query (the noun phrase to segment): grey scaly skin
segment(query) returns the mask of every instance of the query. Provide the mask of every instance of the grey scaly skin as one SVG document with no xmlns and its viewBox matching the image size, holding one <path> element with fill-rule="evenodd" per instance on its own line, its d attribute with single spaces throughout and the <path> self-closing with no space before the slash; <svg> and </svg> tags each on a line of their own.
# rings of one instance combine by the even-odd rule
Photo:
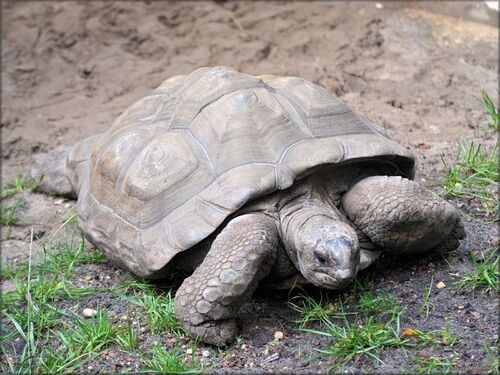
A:
<svg viewBox="0 0 500 375">
<path fill-rule="evenodd" d="M 340 289 L 350 284 L 359 270 L 365 268 L 378 258 L 379 252 L 375 248 L 403 254 L 423 252 L 444 244 L 456 244 L 465 235 L 457 211 L 449 204 L 413 181 L 396 176 L 379 176 L 363 178 L 363 169 L 357 174 L 352 172 L 349 179 L 338 184 L 337 188 L 329 189 L 319 183 L 317 177 L 310 177 L 287 191 L 275 193 L 268 198 L 247 207 L 244 214 L 231 219 L 213 242 L 204 259 L 191 276 L 186 279 L 176 294 L 175 311 L 183 327 L 192 335 L 201 337 L 202 341 L 219 346 L 232 342 L 237 334 L 235 318 L 241 305 L 250 298 L 260 282 L 286 279 L 298 272 L 310 283 L 326 289 Z M 340 168 L 328 175 L 334 179 L 346 174 Z M 371 242 L 371 246 L 360 245 L 367 237 Z M 338 186 L 349 189 L 347 193 L 341 195 Z M 192 255 L 180 253 L 180 258 Z M 362 178 L 358 183 L 353 175 Z M 352 171 L 357 166 L 347 166 Z M 341 202 L 337 208 L 334 202 Z"/>
</svg>

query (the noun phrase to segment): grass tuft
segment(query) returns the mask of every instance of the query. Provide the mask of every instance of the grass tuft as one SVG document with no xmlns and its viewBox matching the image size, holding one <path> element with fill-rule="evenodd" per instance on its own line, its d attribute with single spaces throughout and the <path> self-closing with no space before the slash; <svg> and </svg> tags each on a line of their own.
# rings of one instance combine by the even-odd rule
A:
<svg viewBox="0 0 500 375">
<path fill-rule="evenodd" d="M 129 318 L 125 326 L 119 326 L 116 331 L 115 337 L 115 341 L 122 350 L 129 351 L 133 351 L 137 346 L 139 342 L 140 332 L 140 324 L 138 321 L 136 328 L 134 328 Z"/>
<path fill-rule="evenodd" d="M 57 244 L 54 252 L 46 252 L 43 260 L 40 264 L 34 265 L 30 263 L 18 266 L 14 272 L 7 269 L 2 269 L 2 277 L 6 277 L 12 280 L 16 286 L 15 291 L 4 294 L 2 303 L 4 307 L 11 307 L 19 302 L 29 303 L 27 289 L 29 284 L 32 290 L 30 294 L 33 298 L 32 302 L 42 304 L 49 309 L 51 308 L 50 303 L 56 301 L 64 299 L 76 300 L 96 292 L 96 289 L 80 288 L 76 287 L 69 279 L 77 266 L 90 263 L 100 263 L 104 261 L 104 256 L 96 251 L 86 252 L 83 237 L 80 243 L 76 248 L 73 241 Z M 29 283 L 25 282 L 29 279 Z"/>
<path fill-rule="evenodd" d="M 15 317 L 2 309 L 2 314 L 9 318 L 14 326 L 17 332 L 24 342 L 23 350 L 18 361 L 17 365 L 8 360 L 8 365 L 11 371 L 19 373 L 31 372 L 35 365 L 35 356 L 38 349 L 40 334 L 44 324 L 40 324 L 40 320 L 45 318 L 45 314 L 41 314 L 40 307 L 35 304 L 32 297 L 31 264 L 33 237 L 33 230 L 32 228 L 29 252 L 28 275 L 28 279 L 26 283 L 25 293 L 27 304 L 24 312 Z M 1 341 L 2 352 L 5 353 L 4 345 L 5 335 Z M 14 347 L 14 351 L 17 355 L 17 351 Z"/>
<path fill-rule="evenodd" d="M 77 354 L 68 348 L 64 348 L 61 350 L 55 350 L 49 346 L 41 351 L 38 367 L 38 373 L 46 374 L 67 373 L 74 373 L 88 362 L 95 358 L 98 354 L 91 355 L 85 354 Z"/>
<path fill-rule="evenodd" d="M 43 176 L 37 180 L 33 179 L 27 172 L 23 174 L 16 173 L 14 179 L 7 181 L 3 190 L 2 188 L 1 198 L 3 199 L 13 195 L 27 191 L 34 191 L 39 187 L 43 180 Z"/>
<path fill-rule="evenodd" d="M 132 296 L 125 295 L 121 293 L 116 293 L 117 296 L 128 302 L 137 305 L 146 311 L 143 316 L 147 322 L 152 333 L 159 334 L 167 331 L 172 333 L 179 337 L 185 336 L 185 332 L 180 326 L 174 311 L 174 299 L 172 290 L 162 291 L 160 294 L 147 284 L 136 283 L 131 287 L 132 291 Z"/>
<path fill-rule="evenodd" d="M 32 240 L 30 244 L 30 255 L 28 265 L 20 266 L 14 271 L 3 270 L 2 277 L 10 278 L 16 287 L 14 291 L 4 294 L 2 300 L 2 336 L 0 340 L 0 349 L 6 359 L 6 363 L 10 372 L 15 373 L 45 373 L 74 372 L 90 359 L 91 353 L 74 350 L 77 346 L 79 337 L 82 345 L 91 345 L 93 352 L 100 345 L 85 336 L 85 325 L 78 326 L 69 333 L 57 331 L 58 326 L 63 325 L 63 318 L 67 313 L 58 309 L 57 301 L 66 300 L 76 300 L 99 291 L 92 289 L 78 288 L 70 280 L 76 266 L 84 263 L 100 261 L 101 256 L 94 253 L 87 253 L 83 241 L 76 248 L 72 241 L 65 244 L 56 245 L 58 252 L 46 254 L 41 264 L 34 265 L 31 258 Z M 53 339 L 62 340 L 67 344 L 65 350 L 56 350 L 52 348 L 45 348 L 44 343 Z M 21 348 L 12 341 L 17 338 L 21 339 L 23 344 Z M 82 323 L 79 317 L 76 321 Z M 87 331 L 92 333 L 91 329 Z"/>
<path fill-rule="evenodd" d="M 471 288 L 472 290 L 481 289 L 483 294 L 494 292 L 498 293 L 500 290 L 500 258 L 498 254 L 498 249 L 495 249 L 495 251 L 491 251 L 491 253 L 481 261 L 476 260 L 472 254 L 471 255 L 475 270 L 474 274 L 466 271 L 461 280 L 457 281 L 453 285 L 458 288 Z"/>
<path fill-rule="evenodd" d="M 159 346 L 157 346 L 149 357 L 145 357 L 143 361 L 146 367 L 145 371 L 156 373 L 173 374 L 197 374 L 202 372 L 202 369 L 200 369 L 198 363 L 187 356 L 183 354 L 181 354 L 178 348 L 167 350 Z"/>
<path fill-rule="evenodd" d="M 300 314 L 300 319 L 293 322 L 299 323 L 302 328 L 313 322 L 329 322 L 329 319 L 335 315 L 336 309 L 334 305 L 330 303 L 324 304 L 322 303 L 323 295 L 321 295 L 319 303 L 312 297 L 304 293 L 293 297 L 289 300 L 288 304 L 290 308 Z"/>
<path fill-rule="evenodd" d="M 389 320 L 384 322 L 369 316 L 365 321 L 357 320 L 351 323 L 347 318 L 344 318 L 342 326 L 330 322 L 327 325 L 327 331 L 323 331 L 303 329 L 303 331 L 330 337 L 335 342 L 326 349 L 316 350 L 323 355 L 335 358 L 336 363 L 333 369 L 346 364 L 361 356 L 366 356 L 384 364 L 380 358 L 380 354 L 383 349 L 407 346 L 408 340 L 399 336 L 400 318 L 402 312 L 394 310 Z"/>
<path fill-rule="evenodd" d="M 443 330 L 425 332 L 412 328 L 401 329 L 401 320 L 406 310 L 400 308 L 393 297 L 383 295 L 375 296 L 371 294 L 365 294 L 360 297 L 356 306 L 357 310 L 361 310 L 362 314 L 345 312 L 343 305 L 339 302 L 336 317 L 342 318 L 334 322 L 328 317 L 323 317 L 322 322 L 324 328 L 320 330 L 316 329 L 300 328 L 300 331 L 324 336 L 329 338 L 333 341 L 326 348 L 316 349 L 320 356 L 332 357 L 335 364 L 330 370 L 337 370 L 342 366 L 346 365 L 363 357 L 371 359 L 385 365 L 380 356 L 383 350 L 391 348 L 422 348 L 432 345 L 443 345 L 451 347 L 459 340 L 450 334 L 448 319 Z"/>
<path fill-rule="evenodd" d="M 363 313 L 367 315 L 371 315 L 385 313 L 391 313 L 396 305 L 396 300 L 393 296 L 381 295 L 376 296 L 371 294 L 363 294 L 360 298 L 358 302 L 358 306 Z"/>
<path fill-rule="evenodd" d="M 499 163 L 499 149 L 498 142 L 491 152 L 484 150 L 481 144 L 477 145 L 470 142 L 464 141 L 459 144 L 459 153 L 458 158 L 460 159 L 447 175 L 445 179 L 445 196 L 452 198 L 472 198 L 481 202 L 485 210 L 490 213 L 494 212 L 498 212 L 498 201 L 497 196 L 499 184 L 499 171 L 498 167 Z"/>
<path fill-rule="evenodd" d="M 455 363 L 447 358 L 437 357 L 430 357 L 428 358 L 424 357 L 420 357 L 416 359 L 416 363 L 419 364 L 418 373 L 423 374 L 437 374 L 450 373 L 455 365 Z"/>
<path fill-rule="evenodd" d="M 496 131 L 500 131 L 500 124 L 499 126 L 500 115 L 498 111 L 497 107 L 489 96 L 486 92 L 487 91 L 482 90 L 481 92 L 481 96 L 480 100 L 488 116 L 490 117 L 491 121 L 490 127 L 491 127 Z"/>
<path fill-rule="evenodd" d="M 499 145 L 498 140 L 492 149 L 487 149 L 484 145 L 466 141 L 459 142 L 459 150 L 456 162 L 449 172 L 444 181 L 445 189 L 445 196 L 452 198 L 474 199 L 481 202 L 486 212 L 491 213 L 498 213 L 499 207 L 497 196 L 499 185 Z M 486 114 L 490 117 L 491 121 L 490 125 L 496 132 L 500 131 L 499 122 L 499 115 L 497 107 L 485 91 L 481 91 L 481 100 Z"/>
<path fill-rule="evenodd" d="M 93 318 L 87 319 L 75 315 L 75 326 L 68 326 L 67 333 L 59 332 L 60 339 L 64 342 L 65 346 L 71 349 L 71 351 L 78 354 L 94 354 L 107 347 L 114 342 L 116 335 L 115 330 L 105 310 L 98 309 L 96 314 Z"/>
<path fill-rule="evenodd" d="M 429 314 L 434 310 L 434 306 L 431 301 L 430 303 L 430 298 L 432 291 L 434 280 L 434 276 L 432 276 L 429 285 L 424 289 L 424 293 L 423 297 L 424 300 L 419 312 L 425 314 L 425 318 L 428 318 Z"/>
<path fill-rule="evenodd" d="M 498 344 L 491 347 L 484 343 L 483 346 L 487 359 L 488 357 L 489 363 L 485 369 L 485 373 L 500 374 L 500 357 L 498 352 L 499 350 Z"/>
<path fill-rule="evenodd" d="M 31 266 L 35 275 L 39 275 L 58 274 L 65 277 L 69 277 L 74 271 L 75 267 L 85 264 L 95 263 L 102 263 L 106 260 L 103 254 L 96 250 L 87 251 L 85 248 L 85 240 L 81 235 L 79 244 L 75 244 L 74 239 L 52 245 L 50 249 L 44 244 L 44 254 L 43 261 L 39 264 Z M 14 280 L 16 277 L 22 280 L 26 278 L 29 264 L 18 265 L 14 272 L 6 268 L 2 269 L 2 277 L 6 277 Z"/>
<path fill-rule="evenodd" d="M 26 207 L 26 202 L 21 200 L 17 200 L 13 205 L 5 206 L 7 205 L 2 205 L 1 210 L 1 222 L 4 227 L 8 227 L 13 225 L 17 225 L 21 224 L 21 220 L 18 215 L 19 211 Z"/>
</svg>

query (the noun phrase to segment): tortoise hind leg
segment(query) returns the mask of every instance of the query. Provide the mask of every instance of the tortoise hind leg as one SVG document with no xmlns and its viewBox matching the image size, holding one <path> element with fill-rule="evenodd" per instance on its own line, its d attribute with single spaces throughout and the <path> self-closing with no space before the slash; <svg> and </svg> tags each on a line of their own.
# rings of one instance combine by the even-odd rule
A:
<svg viewBox="0 0 500 375">
<path fill-rule="evenodd" d="M 180 321 L 181 325 L 191 335 L 200 337 L 202 341 L 213 345 L 222 346 L 232 342 L 237 334 L 237 330 L 235 318 L 241 305 L 252 296 L 259 283 L 270 271 L 276 260 L 278 244 L 278 233 L 275 222 L 270 218 L 262 214 L 248 214 L 233 219 L 216 238 L 204 260 L 191 276 L 186 279 L 176 293 L 175 302 L 175 312 Z"/>
<path fill-rule="evenodd" d="M 35 164 L 31 171 L 31 176 L 36 180 L 40 180 L 41 182 L 38 190 L 42 192 L 72 197 L 76 197 L 69 177 L 69 174 L 67 170 L 67 160 L 72 149 L 72 146 L 60 146 L 45 154 L 35 156 Z"/>
<path fill-rule="evenodd" d="M 399 254 L 424 252 L 433 249 L 454 249 L 458 247 L 461 239 L 465 238 L 465 231 L 457 209 L 441 198 L 413 181 L 398 176 L 374 176 L 362 180 L 353 186 L 344 196 L 342 200 L 343 209 L 351 221 L 376 245 L 386 251 Z"/>
<path fill-rule="evenodd" d="M 42 192 L 55 194 L 75 198 L 78 196 L 82 180 L 88 178 L 87 173 L 90 166 L 90 159 L 91 153 L 101 135 L 99 134 L 85 139 L 72 146 L 59 146 L 47 153 L 35 156 L 35 163 L 30 172 L 32 177 L 36 180 L 41 180 L 40 186 L 36 189 Z"/>
</svg>

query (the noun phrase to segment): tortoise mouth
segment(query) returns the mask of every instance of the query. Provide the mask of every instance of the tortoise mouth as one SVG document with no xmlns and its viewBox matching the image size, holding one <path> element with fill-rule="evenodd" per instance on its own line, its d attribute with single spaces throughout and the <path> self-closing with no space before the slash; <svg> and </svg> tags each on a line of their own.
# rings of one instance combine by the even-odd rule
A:
<svg viewBox="0 0 500 375">
<path fill-rule="evenodd" d="M 332 270 L 331 268 L 323 267 L 319 267 L 312 270 L 307 270 L 300 266 L 302 275 L 310 282 L 315 286 L 327 289 L 333 290 L 342 289 L 349 285 L 354 279 L 357 273 L 357 267 L 354 269 L 344 269 Z"/>
<path fill-rule="evenodd" d="M 349 276 L 344 276 L 340 275 L 337 277 L 331 275 L 323 272 L 324 273 L 319 273 L 320 278 L 322 281 L 323 287 L 327 288 L 328 289 L 340 289 L 345 287 L 352 283 L 355 277 L 355 273 L 351 272 Z"/>
</svg>

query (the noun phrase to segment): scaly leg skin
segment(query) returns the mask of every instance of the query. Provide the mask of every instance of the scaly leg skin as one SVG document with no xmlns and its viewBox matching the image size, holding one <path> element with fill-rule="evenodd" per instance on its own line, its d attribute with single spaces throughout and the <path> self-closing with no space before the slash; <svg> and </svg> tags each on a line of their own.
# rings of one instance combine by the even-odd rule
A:
<svg viewBox="0 0 500 375">
<path fill-rule="evenodd" d="M 419 253 L 434 249 L 444 249 L 451 250 L 458 247 L 461 239 L 465 238 L 464 226 L 460 219 L 458 210 L 444 200 L 415 182 L 401 177 L 375 176 L 364 179 L 353 186 L 344 196 L 342 200 L 343 209 L 349 218 L 374 244 L 391 253 L 400 254 Z"/>
<path fill-rule="evenodd" d="M 31 170 L 31 175 L 36 181 L 41 179 L 41 183 L 37 190 L 41 192 L 50 193 L 73 198 L 77 198 L 82 180 L 88 178 L 87 172 L 90 167 L 90 160 L 91 153 L 102 134 L 98 134 L 82 140 L 73 146 L 59 146 L 47 153 L 35 156 L 35 162 Z"/>
<path fill-rule="evenodd" d="M 69 173 L 67 169 L 67 160 L 72 148 L 71 146 L 60 146 L 46 154 L 35 156 L 35 164 L 31 170 L 31 176 L 36 180 L 41 180 L 41 184 L 38 188 L 39 191 L 47 193 L 52 193 L 63 196 L 76 197 L 73 187 L 69 178 Z"/>
<path fill-rule="evenodd" d="M 378 247 L 357 227 L 351 223 L 355 230 L 358 237 L 359 242 L 360 254 L 359 267 L 359 271 L 366 269 L 374 263 L 382 255 L 382 251 L 376 248 Z"/>
<path fill-rule="evenodd" d="M 191 276 L 186 279 L 176 293 L 175 304 L 175 312 L 185 330 L 190 334 L 209 344 L 223 346 L 233 342 L 237 333 L 237 328 L 235 318 L 241 305 L 251 297 L 258 285 L 259 281 L 268 275 L 276 260 L 278 245 L 278 233 L 275 222 L 270 218 L 262 214 L 247 214 L 231 220 L 221 233 L 217 236 L 204 260 Z"/>
</svg>

